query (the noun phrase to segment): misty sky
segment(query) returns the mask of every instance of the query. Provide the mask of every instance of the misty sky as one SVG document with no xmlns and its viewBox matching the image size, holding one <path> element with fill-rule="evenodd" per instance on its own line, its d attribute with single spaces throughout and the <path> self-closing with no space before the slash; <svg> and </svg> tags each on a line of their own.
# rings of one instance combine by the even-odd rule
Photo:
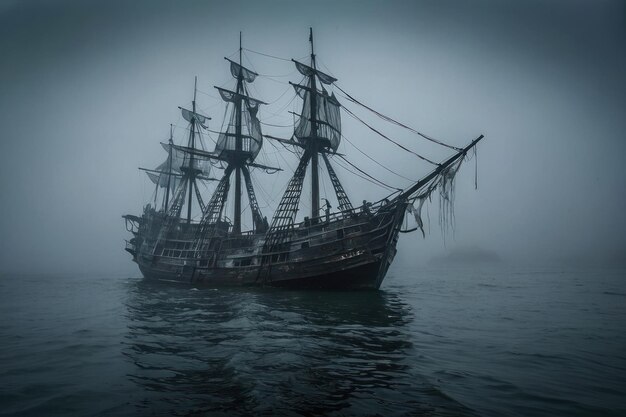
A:
<svg viewBox="0 0 626 417">
<path fill-rule="evenodd" d="M 198 75 L 198 106 L 212 118 L 211 129 L 220 128 L 225 108 L 212 86 L 234 87 L 225 56 L 236 57 L 239 31 L 243 31 L 244 63 L 263 75 L 251 85 L 251 94 L 269 103 L 258 113 L 263 122 L 288 126 L 293 120 L 288 111 L 300 111 L 287 82 L 301 80 L 292 63 L 259 55 L 252 50 L 285 58 L 303 58 L 309 54 L 308 27 L 313 26 L 320 67 L 339 79 L 338 85 L 367 104 L 430 135 L 461 147 L 480 134 L 487 136 L 478 149 L 479 190 L 473 190 L 474 161 L 464 164 L 457 185 L 455 238 L 447 237 L 447 248 L 474 246 L 496 251 L 506 259 L 532 264 L 553 260 L 617 261 L 626 257 L 626 171 L 623 163 L 626 147 L 626 3 L 622 1 L 345 1 L 339 2 L 175 1 L 0 1 L 0 189 L 2 193 L 0 271 L 45 272 L 139 273 L 122 246 L 127 234 L 120 215 L 141 212 L 153 189 L 138 166 L 156 167 L 166 156 L 158 143 L 167 139 L 170 123 L 176 124 L 175 137 L 182 142 L 185 125 L 176 106 L 190 106 L 194 76 Z M 405 177 L 419 179 L 430 167 L 378 137 L 344 114 L 342 131 L 352 143 Z M 270 217 L 297 161 L 290 153 L 279 154 L 266 142 L 259 162 L 282 166 L 286 173 L 270 176 L 254 172 L 257 193 L 263 213 Z M 446 249 L 437 225 L 437 202 L 430 206 L 430 235 L 424 241 L 418 233 L 401 237 L 399 263 L 420 265 Z M 338 96 L 345 106 L 403 144 L 436 159 L 444 159 L 449 153 L 371 116 Z M 354 203 L 377 200 L 389 193 L 335 167 Z M 376 166 L 344 140 L 339 150 L 356 164 L 386 182 L 403 187 L 410 183 Z M 264 126 L 264 132 L 288 138 L 290 128 Z M 322 185 L 322 196 L 332 191 L 328 180 Z M 311 199 L 303 198 L 304 212 Z"/>
</svg>

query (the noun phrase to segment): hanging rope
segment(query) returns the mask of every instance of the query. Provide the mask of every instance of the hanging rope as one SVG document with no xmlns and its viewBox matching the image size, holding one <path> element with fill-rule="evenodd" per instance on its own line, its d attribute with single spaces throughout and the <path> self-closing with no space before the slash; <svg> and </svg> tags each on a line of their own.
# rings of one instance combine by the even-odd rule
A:
<svg viewBox="0 0 626 417">
<path fill-rule="evenodd" d="M 475 167 L 475 190 L 479 189 L 478 188 L 478 181 L 477 160 L 477 147 L 473 147 L 474 151 Z"/>
<path fill-rule="evenodd" d="M 383 134 L 368 124 L 357 116 L 344 106 L 343 105 L 343 109 L 350 115 L 357 120 L 382 137 L 406 151 L 431 164 L 437 166 L 439 164 L 428 159 L 407 148 Z"/>
<path fill-rule="evenodd" d="M 335 83 L 334 85 L 344 94 L 346 98 L 352 102 L 361 106 L 372 112 L 384 120 L 391 123 L 404 128 L 418 135 L 427 140 L 440 145 L 457 151 L 461 151 L 463 149 L 452 146 L 433 138 L 426 135 L 414 129 L 383 114 L 358 101 Z"/>
</svg>

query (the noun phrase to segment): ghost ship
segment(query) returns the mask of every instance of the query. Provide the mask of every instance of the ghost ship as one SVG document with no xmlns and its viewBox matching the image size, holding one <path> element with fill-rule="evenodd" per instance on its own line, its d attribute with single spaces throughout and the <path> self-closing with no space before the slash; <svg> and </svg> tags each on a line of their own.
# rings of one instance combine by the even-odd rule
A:
<svg viewBox="0 0 626 417">
<path fill-rule="evenodd" d="M 433 165 L 434 169 L 426 176 L 376 202 L 353 206 L 333 167 L 333 158 L 344 156 L 337 151 L 341 141 L 341 104 L 333 92 L 329 94 L 327 88 L 336 84 L 337 79 L 317 68 L 311 29 L 309 38 L 311 49 L 309 64 L 292 60 L 304 83 L 291 83 L 302 104 L 301 113 L 294 113 L 296 121 L 291 139 L 262 134 L 258 109 L 267 103 L 249 95 L 248 84 L 254 82 L 259 74 L 242 65 L 241 33 L 238 63 L 226 57 L 236 82 L 234 90 L 215 87 L 227 106 L 227 128 L 220 132 L 213 151 L 207 151 L 202 140 L 202 131 L 206 129 L 209 117 L 197 112 L 195 91 L 191 109 L 181 108 L 182 116 L 189 123 L 187 145 L 174 144 L 171 133 L 168 143 L 162 144 L 168 159 L 155 169 L 144 169 L 157 189 L 164 188 L 161 207 L 157 208 L 156 191 L 154 205 L 146 205 L 141 216 L 125 215 L 127 229 L 134 236 L 125 244 L 145 278 L 217 286 L 263 286 L 323 289 L 379 289 L 394 258 L 400 232 L 422 229 L 421 210 L 424 203 L 438 189 L 441 203 L 449 208 L 453 181 L 462 162 L 481 139 L 481 135 L 462 148 L 452 146 L 423 134 L 372 109 L 338 87 L 350 102 L 369 110 L 383 119 L 408 129 L 426 139 L 451 149 L 455 152 L 441 163 L 435 163 L 399 144 L 364 122 L 372 131 Z M 300 160 L 270 221 L 260 212 L 250 170 L 272 174 L 282 169 L 255 162 L 265 138 L 292 147 Z M 327 199 L 325 207 L 320 208 L 320 166 L 323 162 L 339 206 L 333 212 Z M 310 176 L 311 212 L 301 220 L 297 219 L 307 170 Z M 251 230 L 242 230 L 242 175 L 252 222 Z M 209 201 L 205 204 L 199 184 L 216 184 Z M 410 230 L 401 230 L 407 212 L 414 215 L 417 226 Z M 219 180 L 210 176 L 211 168 L 223 168 L 223 174 Z M 228 197 L 235 195 L 230 219 L 226 213 Z M 197 222 L 192 215 L 192 209 L 201 214 Z M 344 159 L 359 172 L 370 177 L 367 173 Z M 234 177 L 234 190 L 231 190 L 231 177 Z"/>
</svg>

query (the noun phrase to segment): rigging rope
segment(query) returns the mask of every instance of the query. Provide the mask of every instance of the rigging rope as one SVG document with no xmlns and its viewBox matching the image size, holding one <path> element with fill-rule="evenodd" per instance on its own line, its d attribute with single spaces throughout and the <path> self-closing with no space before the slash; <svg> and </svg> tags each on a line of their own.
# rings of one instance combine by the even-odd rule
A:
<svg viewBox="0 0 626 417">
<path fill-rule="evenodd" d="M 259 121 L 262 125 L 270 126 L 272 127 L 276 127 L 287 128 L 287 127 L 291 128 L 295 127 L 291 124 L 287 125 L 279 125 L 267 123 L 260 121 Z"/>
<path fill-rule="evenodd" d="M 219 101 L 217 103 L 209 107 L 210 108 L 214 107 L 220 104 L 223 100 L 219 97 L 218 97 L 206 92 L 199 89 L 196 89 L 197 92 Z"/>
<path fill-rule="evenodd" d="M 268 106 L 269 105 L 276 103 L 279 100 L 292 88 L 291 85 L 288 85 L 287 89 L 282 92 L 275 100 L 268 102 Z"/>
<path fill-rule="evenodd" d="M 276 59 L 290 62 L 292 60 L 284 58 L 283 58 L 268 54 L 252 50 L 245 48 L 241 48 L 244 50 L 253 53 L 268 57 Z"/>
<path fill-rule="evenodd" d="M 352 102 L 361 106 L 372 112 L 384 120 L 391 123 L 404 128 L 418 135 L 427 140 L 445 147 L 458 151 L 462 151 L 462 148 L 455 147 L 433 138 L 422 133 L 402 123 L 395 120 L 390 117 L 383 114 L 360 102 L 353 97 L 335 83 L 334 82 L 335 87 L 336 87 L 344 94 L 346 98 Z"/>
<path fill-rule="evenodd" d="M 399 177 L 409 181 L 413 182 L 416 180 L 408 178 L 388 168 L 371 157 L 355 145 L 346 137 L 345 137 L 342 132 L 341 136 L 350 144 L 362 154 L 372 161 L 386 170 L 398 176 Z"/>
<path fill-rule="evenodd" d="M 291 59 L 279 57 L 277 56 L 264 53 L 246 48 L 241 48 L 245 51 L 251 52 L 260 55 L 279 60 L 290 62 L 292 61 Z M 309 55 L 304 56 L 296 59 L 299 61 L 305 59 L 310 56 Z"/>
<path fill-rule="evenodd" d="M 390 189 L 399 190 L 401 191 L 402 189 L 390 186 L 367 173 L 352 163 L 348 160 L 342 155 L 337 155 L 351 166 L 356 169 L 364 175 L 365 175 L 369 178 L 381 184 Z"/>
<path fill-rule="evenodd" d="M 272 116 L 270 117 L 265 118 L 266 120 L 271 119 L 277 117 L 284 117 L 283 111 L 294 101 L 298 94 L 294 94 L 288 102 L 275 112 L 273 112 L 266 110 L 263 112 L 272 114 Z M 302 83 L 305 77 L 302 77 L 298 84 Z M 282 99 L 282 96 L 289 90 L 288 88 L 281 96 Z M 274 102 L 269 104 L 274 104 L 278 99 Z"/>
<path fill-rule="evenodd" d="M 336 160 L 335 163 L 340 167 L 353 175 L 354 175 L 372 184 L 380 187 L 384 189 L 391 190 L 389 189 L 396 190 L 392 187 L 390 187 L 382 185 L 348 168 Z M 397 189 L 394 193 L 399 191 Z"/>
<path fill-rule="evenodd" d="M 350 115 L 354 118 L 359 121 L 373 131 L 387 140 L 393 143 L 401 148 L 406 151 L 431 164 L 437 166 L 439 164 L 428 159 L 407 148 L 395 141 L 391 139 L 385 135 L 368 124 L 357 116 L 344 106 L 343 105 L 343 109 Z"/>
</svg>

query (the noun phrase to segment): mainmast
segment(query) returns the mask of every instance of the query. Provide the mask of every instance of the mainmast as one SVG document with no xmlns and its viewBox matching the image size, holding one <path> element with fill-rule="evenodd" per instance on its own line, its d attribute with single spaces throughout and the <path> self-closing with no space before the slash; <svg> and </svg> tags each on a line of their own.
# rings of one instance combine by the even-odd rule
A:
<svg viewBox="0 0 626 417">
<path fill-rule="evenodd" d="M 311 124 L 311 137 L 309 143 L 312 161 L 311 168 L 311 184 L 312 192 L 311 196 L 312 200 L 311 211 L 311 218 L 316 219 L 319 215 L 319 205 L 320 199 L 319 195 L 318 158 L 318 149 L 319 141 L 317 137 L 317 117 L 315 109 L 317 108 L 317 99 L 316 94 L 311 94 L 310 106 Z M 311 66 L 315 71 L 316 67 L 313 39 L 312 28 L 310 28 L 310 35 L 309 39 L 311 46 Z M 316 77 L 312 75 L 310 85 L 313 92 L 317 91 L 316 82 Z"/>
<path fill-rule="evenodd" d="M 246 84 L 254 81 L 259 74 L 243 66 L 242 59 L 243 50 L 242 45 L 242 36 L 240 32 L 239 53 L 239 62 L 225 58 L 230 64 L 231 75 L 236 79 L 236 85 L 234 91 L 219 87 L 215 87 L 218 91 L 230 110 L 228 118 L 227 128 L 219 134 L 214 152 L 199 152 L 191 150 L 200 158 L 219 160 L 228 163 L 223 176 L 208 204 L 203 212 L 201 235 L 205 238 L 209 230 L 218 230 L 214 226 L 222 222 L 223 211 L 230 191 L 230 178 L 233 173 L 235 177 L 233 225 L 232 234 L 240 234 L 242 227 L 242 211 L 241 207 L 242 185 L 242 175 L 245 183 L 252 216 L 254 231 L 258 233 L 263 232 L 267 229 L 267 223 L 260 211 L 253 188 L 249 167 L 256 167 L 268 170 L 277 170 L 279 169 L 253 163 L 261 149 L 263 140 L 260 122 L 257 117 L 259 106 L 265 103 L 248 95 Z"/>
<path fill-rule="evenodd" d="M 233 156 L 233 163 L 235 166 L 235 199 L 233 231 L 234 234 L 241 234 L 241 172 L 242 154 L 241 122 L 242 124 L 241 116 L 242 116 L 241 112 L 243 96 L 243 71 L 238 71 L 236 91 L 238 95 L 235 105 L 236 107 L 236 120 L 235 153 Z M 242 67 L 242 34 L 240 31 L 239 44 L 239 66 Z"/>
<path fill-rule="evenodd" d="M 198 173 L 194 166 L 194 156 L 192 152 L 189 156 L 189 166 L 187 167 L 188 181 L 188 197 L 187 224 L 191 223 L 191 213 L 192 205 L 193 189 L 195 185 L 195 178 Z M 195 117 L 192 118 L 189 141 L 188 145 L 191 149 L 195 149 Z M 197 75 L 194 80 L 194 97 L 192 103 L 192 110 L 195 115 L 196 112 L 196 104 L 197 82 Z"/>
</svg>

